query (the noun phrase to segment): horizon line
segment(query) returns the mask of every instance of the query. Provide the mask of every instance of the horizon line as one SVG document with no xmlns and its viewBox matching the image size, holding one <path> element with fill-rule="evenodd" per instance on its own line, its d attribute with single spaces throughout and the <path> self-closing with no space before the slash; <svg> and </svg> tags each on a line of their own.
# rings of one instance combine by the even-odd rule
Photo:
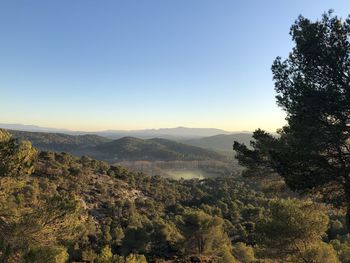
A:
<svg viewBox="0 0 350 263">
<path fill-rule="evenodd" d="M 23 128 L 30 126 L 34 128 L 43 129 L 53 130 L 60 131 L 65 132 L 63 131 L 72 132 L 85 132 L 89 133 L 100 132 L 130 132 L 137 131 L 154 130 L 156 131 L 168 129 L 176 129 L 180 128 L 189 129 L 215 129 L 220 130 L 224 132 L 231 133 L 251 133 L 254 131 L 250 130 L 226 130 L 221 128 L 211 127 L 200 127 L 178 126 L 170 127 L 150 128 L 128 129 L 115 129 L 109 128 L 111 129 L 91 130 L 82 130 L 78 129 L 78 130 L 66 128 L 62 128 L 42 126 L 35 124 L 12 123 L 2 123 L 1 121 L 0 126 L 13 125 L 24 126 Z M 6 129 L 11 129 L 9 128 L 3 128 Z M 268 131 L 271 132 L 273 131 Z"/>
</svg>

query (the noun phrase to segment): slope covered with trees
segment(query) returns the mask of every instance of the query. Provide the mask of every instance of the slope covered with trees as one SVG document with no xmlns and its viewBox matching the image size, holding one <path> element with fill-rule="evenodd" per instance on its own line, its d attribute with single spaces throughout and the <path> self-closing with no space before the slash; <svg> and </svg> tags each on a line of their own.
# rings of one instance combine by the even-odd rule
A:
<svg viewBox="0 0 350 263">
<path fill-rule="evenodd" d="M 234 147 L 238 161 L 247 168 L 244 172 L 245 177 L 223 177 L 189 180 L 177 180 L 131 172 L 121 167 L 87 157 L 75 157 L 70 154 L 36 150 L 29 141 L 17 141 L 6 131 L 0 129 L 0 262 L 51 262 L 142 263 L 151 262 L 184 263 L 189 262 L 236 263 L 268 263 L 272 262 L 321 263 L 350 262 L 349 205 L 349 125 L 350 20 L 342 20 L 328 13 L 319 21 L 313 22 L 300 16 L 290 31 L 296 44 L 287 61 L 277 59 L 273 66 L 278 102 L 287 112 L 288 125 L 281 130 L 279 138 L 261 130 L 254 131 L 251 147 L 235 142 Z M 134 154 L 139 159 L 141 149 L 155 155 L 170 156 L 182 153 L 182 158 L 193 158 L 188 153 L 188 146 L 161 139 L 140 140 L 125 138 L 120 141 L 107 142 L 94 147 L 102 146 L 112 154 L 116 150 L 125 149 L 118 156 Z"/>
<path fill-rule="evenodd" d="M 0 259 L 4 262 L 50 262 L 224 262 L 232 263 L 237 262 L 305 262 L 304 258 L 310 258 L 309 262 L 326 262 L 314 259 L 326 257 L 327 262 L 338 262 L 337 253 L 343 257 L 347 258 L 348 239 L 344 232 L 344 218 L 341 210 L 330 210 L 326 207 L 310 200 L 295 199 L 276 182 L 262 185 L 237 178 L 229 177 L 199 180 L 176 180 L 130 172 L 119 166 L 111 166 L 106 163 L 86 157 L 75 157 L 65 153 L 41 152 L 36 150 L 27 142 L 18 143 L 6 131 L 1 131 L 0 153 L 1 157 L 0 218 Z"/>
<path fill-rule="evenodd" d="M 115 140 L 110 139 L 96 135 L 72 135 L 57 133 L 31 132 L 9 130 L 9 132 L 16 138 L 20 140 L 26 140 L 31 141 L 34 146 L 41 150 L 61 152 L 67 152 L 81 156 L 85 155 L 93 157 L 97 159 L 113 163 L 126 160 L 131 161 L 139 160 L 158 161 L 179 161 L 208 160 L 227 161 L 224 156 L 214 151 L 201 148 L 165 139 L 156 138 L 147 140 L 133 137 L 125 137 Z"/>
<path fill-rule="evenodd" d="M 89 149 L 91 149 L 90 155 L 98 159 L 105 160 L 111 163 L 122 160 L 149 160 L 154 161 L 159 160 L 163 161 L 178 160 L 188 161 L 199 160 L 225 160 L 224 156 L 213 151 L 164 139 L 157 138 L 153 139 L 148 139 L 146 140 L 133 137 L 125 137 L 120 139 L 105 143 Z"/>
<path fill-rule="evenodd" d="M 25 140 L 30 141 L 33 145 L 39 149 L 48 151 L 67 152 L 73 152 L 78 150 L 82 150 L 88 147 L 92 147 L 104 143 L 111 141 L 112 140 L 101 136 L 91 134 L 81 135 L 70 135 L 62 133 L 37 132 L 33 132 L 13 130 L 8 130 L 14 138 L 21 140 Z"/>
</svg>

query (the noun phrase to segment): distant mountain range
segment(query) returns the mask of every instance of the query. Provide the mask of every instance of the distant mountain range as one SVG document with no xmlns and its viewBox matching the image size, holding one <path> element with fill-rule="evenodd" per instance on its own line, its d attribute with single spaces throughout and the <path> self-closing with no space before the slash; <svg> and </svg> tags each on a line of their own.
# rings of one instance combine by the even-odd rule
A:
<svg viewBox="0 0 350 263">
<path fill-rule="evenodd" d="M 61 133 L 73 135 L 94 134 L 113 139 L 116 139 L 124 137 L 129 136 L 135 137 L 143 139 L 158 138 L 164 138 L 174 140 L 181 140 L 199 138 L 223 134 L 227 135 L 233 133 L 224 130 L 212 128 L 189 128 L 185 127 L 169 128 L 152 129 L 136 130 L 111 130 L 92 132 L 78 131 L 74 131 L 63 129 L 47 128 L 33 125 L 13 124 L 0 124 L 0 128 L 12 130 L 26 131 L 35 132 L 42 132 Z"/>
<path fill-rule="evenodd" d="M 215 151 L 161 138 L 147 139 L 143 139 L 132 137 L 125 137 L 114 140 L 96 135 L 72 135 L 57 133 L 31 132 L 8 130 L 14 137 L 23 140 L 28 140 L 32 142 L 34 146 L 42 150 L 62 152 L 68 152 L 80 156 L 85 155 L 112 163 L 126 160 L 131 161 L 139 160 L 158 161 L 172 161 L 176 160 L 183 161 L 206 160 L 225 160 L 226 157 Z"/>
<path fill-rule="evenodd" d="M 220 134 L 230 134 L 230 132 L 219 129 L 211 128 L 196 128 L 179 127 L 175 128 L 168 128 L 152 129 L 138 130 L 122 131 L 114 130 L 99 132 L 95 134 L 103 135 L 112 138 L 118 136 L 123 136 L 121 137 L 130 136 L 146 139 L 158 137 L 156 138 L 164 138 L 176 140 L 178 139 L 193 138 L 198 138 L 210 136 Z"/>
<path fill-rule="evenodd" d="M 222 154 L 231 155 L 233 142 L 236 141 L 249 145 L 252 138 L 252 133 L 245 132 L 229 134 L 231 133 L 219 129 L 191 128 L 180 127 L 176 128 L 127 131 L 103 131 L 96 134 L 70 131 L 56 129 L 44 128 L 31 125 L 9 124 L 0 124 L 0 127 L 8 129 L 17 138 L 24 140 L 30 140 L 38 149 L 61 152 L 67 152 L 78 155 L 88 155 L 95 158 L 111 162 L 117 160 L 167 160 L 173 158 L 173 160 L 189 160 L 218 159 L 222 158 Z M 37 130 L 44 130 L 45 132 L 39 131 Z"/>
<path fill-rule="evenodd" d="M 0 122 L 0 128 L 11 130 L 25 131 L 34 132 L 45 132 L 64 133 L 69 134 L 74 133 L 74 132 L 67 129 L 63 129 L 51 128 L 42 127 L 34 125 L 15 124 L 1 124 Z"/>
</svg>

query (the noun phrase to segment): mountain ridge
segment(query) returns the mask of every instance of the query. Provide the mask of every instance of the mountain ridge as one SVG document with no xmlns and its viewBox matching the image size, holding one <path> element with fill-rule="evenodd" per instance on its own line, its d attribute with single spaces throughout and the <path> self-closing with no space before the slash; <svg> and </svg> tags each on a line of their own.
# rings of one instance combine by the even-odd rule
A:
<svg viewBox="0 0 350 263">
<path fill-rule="evenodd" d="M 65 129 L 50 128 L 42 127 L 34 125 L 12 124 L 8 124 L 0 123 L 0 128 L 11 130 L 27 131 L 32 132 L 44 132 L 63 133 L 71 135 L 94 134 L 112 139 L 116 139 L 128 136 L 138 137 L 144 139 L 148 139 L 156 137 L 177 140 L 181 140 L 197 138 L 212 136 L 220 134 L 229 134 L 242 133 L 240 132 L 233 132 L 215 128 L 193 128 L 185 127 L 181 126 L 173 128 L 144 129 L 136 130 L 117 130 L 91 131 L 76 131 Z"/>
<path fill-rule="evenodd" d="M 34 146 L 42 150 L 60 152 L 65 151 L 75 155 L 81 156 L 86 155 L 101 160 L 107 161 L 111 163 L 123 160 L 149 160 L 153 161 L 160 160 L 211 160 L 224 160 L 224 156 L 214 151 L 182 143 L 161 138 L 144 139 L 128 136 L 114 140 L 96 135 L 73 135 L 58 133 L 31 132 L 8 130 L 14 137 L 20 140 L 28 140 L 32 142 Z"/>
</svg>

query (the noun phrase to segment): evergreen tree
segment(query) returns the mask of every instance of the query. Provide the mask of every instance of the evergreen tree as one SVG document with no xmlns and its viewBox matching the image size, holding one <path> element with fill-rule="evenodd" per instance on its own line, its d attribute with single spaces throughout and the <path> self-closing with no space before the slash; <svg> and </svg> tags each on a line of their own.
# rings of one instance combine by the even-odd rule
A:
<svg viewBox="0 0 350 263">
<path fill-rule="evenodd" d="M 191 211 L 186 213 L 183 217 L 183 232 L 185 239 L 185 246 L 187 254 L 210 255 L 220 255 L 226 258 L 233 257 L 231 253 L 232 248 L 231 243 L 228 237 L 223 228 L 224 222 L 222 218 L 216 216 L 214 217 L 207 214 L 201 211 Z"/>
<path fill-rule="evenodd" d="M 35 160 L 37 152 L 32 146 L 29 141 L 25 141 L 19 142 L 10 135 L 7 131 L 0 129 L 0 177 L 9 176 L 21 176 L 31 174 L 34 170 L 34 166 L 33 164 Z"/>
<path fill-rule="evenodd" d="M 327 229 L 329 220 L 324 208 L 320 205 L 315 204 L 310 201 L 302 201 L 295 199 L 282 200 L 271 201 L 270 210 L 270 215 L 266 218 L 257 223 L 257 231 L 260 248 L 263 250 L 263 254 L 269 258 L 273 258 L 279 261 L 284 262 L 290 261 L 293 262 L 338 262 L 335 251 L 331 246 L 321 241 Z M 327 252 L 329 261 L 322 261 L 323 250 Z"/>
<path fill-rule="evenodd" d="M 278 57 L 273 64 L 272 69 L 275 86 L 277 103 L 287 114 L 286 120 L 288 124 L 279 131 L 279 138 L 258 129 L 254 134 L 255 141 L 252 142 L 252 150 L 237 142 L 234 143 L 234 149 L 237 153 L 238 160 L 244 165 L 252 169 L 255 173 L 266 174 L 274 172 L 283 177 L 288 186 L 295 190 L 302 190 L 334 184 L 342 186 L 342 194 L 348 207 L 348 225 L 350 218 L 350 86 L 350 19 L 342 19 L 332 15 L 332 12 L 327 12 L 320 20 L 313 22 L 306 18 L 300 16 L 291 28 L 290 33 L 295 45 L 286 61 Z"/>
</svg>

